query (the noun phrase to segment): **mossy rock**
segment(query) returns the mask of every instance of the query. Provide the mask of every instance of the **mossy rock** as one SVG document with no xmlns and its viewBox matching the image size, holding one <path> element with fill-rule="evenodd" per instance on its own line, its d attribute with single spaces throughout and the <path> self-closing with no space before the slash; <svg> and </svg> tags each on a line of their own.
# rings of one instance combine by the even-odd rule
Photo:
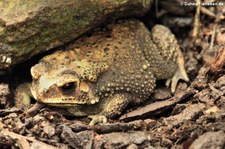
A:
<svg viewBox="0 0 225 149">
<path fill-rule="evenodd" d="M 152 4 L 152 0 L 86 0 L 66 0 L 62 1 L 54 0 L 9 0 L 11 1 L 2 0 L 0 3 L 0 69 L 5 69 L 13 65 L 28 59 L 35 55 L 56 47 L 60 46 L 80 36 L 89 30 L 94 28 L 100 25 L 107 20 L 117 19 L 118 18 L 132 16 L 140 16 L 147 12 Z"/>
</svg>

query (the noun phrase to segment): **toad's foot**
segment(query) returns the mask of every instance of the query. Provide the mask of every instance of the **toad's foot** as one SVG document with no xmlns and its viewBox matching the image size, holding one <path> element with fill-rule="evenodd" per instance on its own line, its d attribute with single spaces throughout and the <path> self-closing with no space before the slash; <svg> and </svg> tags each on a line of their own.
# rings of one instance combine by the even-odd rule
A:
<svg viewBox="0 0 225 149">
<path fill-rule="evenodd" d="M 111 118 L 119 114 L 127 105 L 131 99 L 130 95 L 126 94 L 116 94 L 111 96 L 109 96 L 106 100 L 105 98 L 106 103 L 102 105 L 104 109 L 103 110 L 101 113 L 95 115 L 91 115 L 88 117 L 93 119 L 92 120 L 89 125 L 92 126 L 98 123 L 106 123 L 107 121 L 107 117 L 110 118 Z"/>
<path fill-rule="evenodd" d="M 167 86 L 169 86 L 171 82 L 171 91 L 173 93 L 174 93 L 178 82 L 180 79 L 185 81 L 188 82 L 189 80 L 188 76 L 184 67 L 184 58 L 180 50 L 178 50 L 177 53 L 178 53 L 177 64 L 178 64 L 178 68 L 175 73 L 173 77 L 168 79 L 167 78 L 166 85 Z"/>
<path fill-rule="evenodd" d="M 93 126 L 98 123 L 106 123 L 107 121 L 107 117 L 103 115 L 89 115 L 91 116 L 87 116 L 92 119 L 90 123 L 88 124 L 91 126 Z"/>
</svg>

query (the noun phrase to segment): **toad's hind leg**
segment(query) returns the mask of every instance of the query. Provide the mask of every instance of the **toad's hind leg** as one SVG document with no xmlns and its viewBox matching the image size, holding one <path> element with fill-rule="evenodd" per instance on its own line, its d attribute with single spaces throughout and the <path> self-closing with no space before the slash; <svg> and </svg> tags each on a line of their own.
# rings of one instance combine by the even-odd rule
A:
<svg viewBox="0 0 225 149">
<path fill-rule="evenodd" d="M 152 37 L 151 38 L 153 42 L 148 48 L 144 50 L 145 55 L 150 64 L 151 69 L 158 80 L 159 79 L 168 79 L 167 84 L 168 85 L 169 85 L 171 81 L 171 91 L 174 92 L 178 81 L 180 79 L 182 79 L 186 81 L 189 81 L 189 79 L 186 72 L 184 68 L 184 59 L 179 46 L 175 37 L 167 27 L 161 25 L 158 25 L 154 26 L 151 33 Z"/>
</svg>

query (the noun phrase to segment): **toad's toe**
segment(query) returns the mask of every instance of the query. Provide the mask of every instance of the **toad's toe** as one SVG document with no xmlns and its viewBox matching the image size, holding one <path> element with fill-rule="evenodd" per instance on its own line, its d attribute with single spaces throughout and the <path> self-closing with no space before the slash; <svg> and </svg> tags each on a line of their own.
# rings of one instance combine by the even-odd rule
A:
<svg viewBox="0 0 225 149">
<path fill-rule="evenodd" d="M 91 126 L 93 126 L 98 123 L 106 123 L 107 121 L 107 117 L 103 115 L 91 115 L 88 117 L 92 119 L 90 123 L 88 124 Z"/>
<path fill-rule="evenodd" d="M 171 82 L 171 91 L 173 93 L 174 93 L 178 82 L 180 79 L 185 81 L 188 82 L 189 80 L 188 76 L 184 67 L 184 58 L 180 50 L 178 52 L 178 58 L 177 60 L 178 68 L 175 73 L 173 77 L 168 79 L 167 78 L 166 85 L 167 86 L 169 86 Z"/>
</svg>

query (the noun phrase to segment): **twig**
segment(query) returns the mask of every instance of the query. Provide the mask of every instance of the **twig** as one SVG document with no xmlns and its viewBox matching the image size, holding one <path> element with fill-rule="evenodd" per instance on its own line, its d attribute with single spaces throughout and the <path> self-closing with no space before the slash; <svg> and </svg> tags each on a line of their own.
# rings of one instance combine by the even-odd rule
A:
<svg viewBox="0 0 225 149">
<path fill-rule="evenodd" d="M 27 117 L 34 116 L 41 108 L 45 107 L 45 104 L 38 102 L 37 101 L 34 105 L 25 112 L 26 116 Z"/>
<path fill-rule="evenodd" d="M 200 8 L 201 8 L 200 4 L 201 0 L 196 0 L 197 5 L 198 4 L 195 15 L 194 19 L 193 32 L 192 37 L 195 38 L 197 37 L 199 32 L 200 18 Z"/>
<path fill-rule="evenodd" d="M 211 51 L 214 45 L 215 37 L 217 25 L 214 25 L 213 31 L 210 43 L 209 49 L 207 50 Z M 214 55 L 213 57 L 215 57 Z"/>
<path fill-rule="evenodd" d="M 105 124 L 96 125 L 92 127 L 93 130 L 98 133 L 106 133 L 115 132 L 122 131 L 137 130 L 141 130 L 145 128 L 145 126 L 144 121 L 140 120 L 135 120 L 137 121 L 133 121 L 128 123 L 119 123 Z"/>
<path fill-rule="evenodd" d="M 217 16 L 212 12 L 206 8 L 202 6 L 201 5 L 200 9 L 202 13 L 214 18 Z"/>
<path fill-rule="evenodd" d="M 145 129 L 146 125 L 144 121 L 142 120 L 134 120 L 136 121 L 126 122 L 128 123 L 123 122 L 107 123 L 103 123 L 92 126 L 91 127 L 85 124 L 78 121 L 76 122 L 72 122 L 74 123 L 68 126 L 74 131 L 72 132 L 79 132 L 87 130 L 93 130 L 97 133 L 99 134 L 115 132 L 134 130 L 141 130 Z M 65 125 L 64 123 L 63 125 Z"/>
</svg>

